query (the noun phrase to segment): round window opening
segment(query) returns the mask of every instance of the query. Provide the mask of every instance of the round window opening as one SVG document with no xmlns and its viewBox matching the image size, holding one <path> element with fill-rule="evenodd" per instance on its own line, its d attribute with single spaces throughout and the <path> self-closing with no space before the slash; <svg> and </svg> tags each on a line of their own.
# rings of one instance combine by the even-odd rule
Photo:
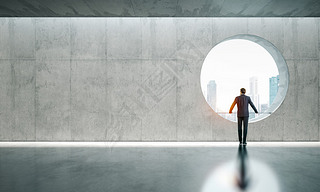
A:
<svg viewBox="0 0 320 192">
<path fill-rule="evenodd" d="M 272 44 L 266 40 L 260 37 L 251 35 L 237 35 L 226 39 L 213 47 L 206 57 L 201 70 L 201 86 L 202 92 L 209 106 L 218 114 L 225 119 L 235 122 L 237 121 L 237 106 L 234 106 L 233 113 L 229 114 L 229 110 L 236 96 L 240 96 L 240 88 L 246 88 L 246 95 L 250 97 L 252 101 L 259 113 L 257 115 L 249 104 L 249 122 L 256 122 L 270 116 L 280 106 L 284 99 L 287 92 L 289 77 L 288 69 L 285 61 L 279 50 Z"/>
</svg>

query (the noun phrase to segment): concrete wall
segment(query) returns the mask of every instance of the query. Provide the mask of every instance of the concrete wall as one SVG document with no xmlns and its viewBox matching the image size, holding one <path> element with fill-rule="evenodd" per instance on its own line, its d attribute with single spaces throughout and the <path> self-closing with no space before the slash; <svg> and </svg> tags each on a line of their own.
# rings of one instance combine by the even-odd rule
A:
<svg viewBox="0 0 320 192">
<path fill-rule="evenodd" d="M 207 104 L 201 92 L 200 83 L 200 72 L 203 60 L 212 47 L 224 39 L 237 34 L 250 34 L 257 35 L 271 42 L 281 51 L 288 65 L 290 80 L 287 96 L 277 111 L 264 120 L 249 125 L 248 141 L 319 141 L 319 119 L 320 115 L 319 88 L 320 83 L 319 74 L 319 19 L 313 18 L 132 18 L 0 18 L 0 141 L 146 141 L 237 141 L 236 124 L 228 121 L 217 115 Z"/>
</svg>

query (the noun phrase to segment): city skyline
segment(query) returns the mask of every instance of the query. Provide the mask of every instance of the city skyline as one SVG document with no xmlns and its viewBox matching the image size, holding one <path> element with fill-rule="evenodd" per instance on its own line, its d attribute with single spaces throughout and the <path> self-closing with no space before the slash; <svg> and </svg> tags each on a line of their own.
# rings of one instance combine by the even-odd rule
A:
<svg viewBox="0 0 320 192">
<path fill-rule="evenodd" d="M 259 99 L 260 98 L 259 89 L 259 84 L 257 78 L 258 77 L 250 77 L 249 79 L 250 85 L 247 89 L 247 91 L 246 95 L 250 97 L 252 101 L 260 113 L 261 112 L 268 110 L 267 109 L 272 103 L 278 90 L 279 75 L 278 75 L 274 77 L 269 77 L 269 84 L 268 88 L 269 92 L 268 97 L 269 95 L 269 99 L 266 103 L 261 103 Z M 219 95 L 219 91 L 218 93 L 217 88 L 218 85 L 215 80 L 210 80 L 207 84 L 207 89 L 206 100 L 211 107 L 217 112 L 218 112 L 226 113 L 229 109 L 230 108 L 222 108 L 221 105 L 218 105 L 219 101 L 217 95 Z M 232 102 L 231 102 L 229 107 L 230 107 Z M 276 82 L 273 80 L 276 79 Z M 237 95 L 233 96 L 236 97 Z M 252 110 L 249 111 L 252 112 Z"/>
<path fill-rule="evenodd" d="M 217 85 L 217 92 L 224 93 L 223 96 L 217 95 L 217 110 L 220 111 L 228 109 L 236 96 L 239 95 L 239 90 L 243 87 L 247 89 L 247 95 L 250 91 L 250 82 L 249 78 L 256 76 L 257 78 L 257 82 L 261 88 L 259 91 L 259 100 L 261 104 L 269 104 L 269 78 L 279 75 L 277 66 L 273 58 L 268 51 L 256 43 L 247 40 L 237 39 L 226 41 L 215 46 L 208 54 L 204 61 L 201 71 L 201 76 L 200 78 L 203 95 L 207 98 L 207 84 L 210 80 L 214 80 Z"/>
</svg>

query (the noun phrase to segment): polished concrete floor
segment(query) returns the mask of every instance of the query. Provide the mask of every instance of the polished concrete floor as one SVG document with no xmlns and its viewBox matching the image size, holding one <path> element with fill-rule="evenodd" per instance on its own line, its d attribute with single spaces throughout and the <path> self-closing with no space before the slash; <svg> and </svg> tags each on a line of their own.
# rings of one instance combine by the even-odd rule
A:
<svg viewBox="0 0 320 192">
<path fill-rule="evenodd" d="M 57 147 L 53 146 L 42 146 L 26 147 L 10 145 L 4 147 L 0 145 L 0 191 L 7 192 L 21 191 L 26 192 L 68 191 L 81 192 L 99 191 L 108 192 L 192 192 L 223 191 L 247 191 L 316 192 L 320 191 L 320 146 L 296 146 L 254 145 L 249 144 L 246 148 L 240 147 L 235 143 L 230 146 L 226 145 L 198 146 L 187 145 L 173 146 L 124 146 L 120 147 L 114 146 L 96 146 L 86 147 L 86 145 Z"/>
</svg>

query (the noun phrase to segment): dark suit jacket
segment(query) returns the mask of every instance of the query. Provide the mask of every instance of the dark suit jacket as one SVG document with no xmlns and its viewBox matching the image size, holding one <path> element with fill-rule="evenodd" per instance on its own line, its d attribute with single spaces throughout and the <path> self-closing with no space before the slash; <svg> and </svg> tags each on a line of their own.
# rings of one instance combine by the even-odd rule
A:
<svg viewBox="0 0 320 192">
<path fill-rule="evenodd" d="M 243 94 L 237 97 L 236 97 L 231 107 L 230 106 L 229 114 L 230 112 L 231 114 L 234 107 L 236 103 L 237 105 L 238 110 L 237 113 L 237 117 L 249 117 L 248 103 L 252 107 L 255 112 L 255 113 L 259 113 L 258 112 L 251 100 L 250 97 L 247 96 Z"/>
</svg>

